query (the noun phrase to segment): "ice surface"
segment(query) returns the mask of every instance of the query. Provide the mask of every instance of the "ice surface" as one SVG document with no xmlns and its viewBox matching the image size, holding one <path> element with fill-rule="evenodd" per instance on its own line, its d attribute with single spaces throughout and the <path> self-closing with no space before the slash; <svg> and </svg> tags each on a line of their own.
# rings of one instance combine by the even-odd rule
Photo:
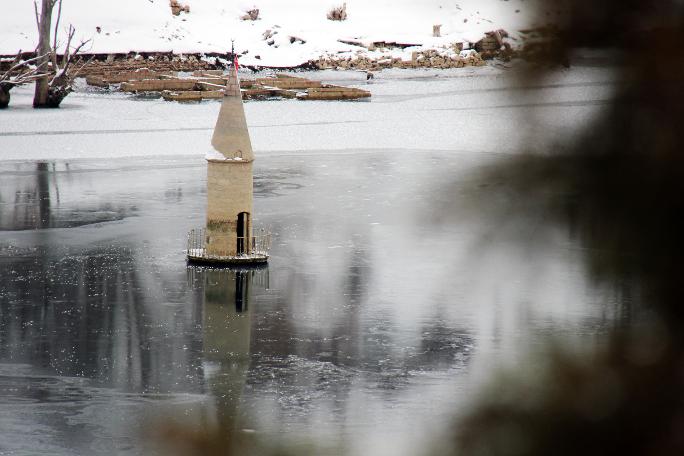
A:
<svg viewBox="0 0 684 456">
<path fill-rule="evenodd" d="M 559 71 L 540 84 L 530 87 L 512 77 L 510 71 L 487 67 L 442 71 L 400 70 L 382 72 L 369 84 L 362 73 L 333 71 L 305 73 L 307 77 L 369 89 L 373 96 L 368 102 L 304 102 L 297 100 L 246 102 L 245 111 L 256 156 L 326 150 L 332 153 L 347 153 L 351 151 L 393 149 L 471 151 L 491 154 L 516 153 L 522 140 L 532 148 L 543 148 L 590 122 L 593 114 L 613 93 L 615 86 L 610 70 L 593 68 L 577 68 L 571 72 Z M 122 157 L 196 155 L 202 158 L 211 148 L 210 140 L 220 105 L 214 101 L 192 104 L 183 104 L 116 93 L 77 92 L 69 95 L 58 110 L 32 110 L 32 86 L 13 89 L 11 106 L 2 113 L 0 128 L 0 158 L 11 159 L 101 158 Z M 531 124 L 534 128 L 533 135 L 528 128 Z"/>
</svg>

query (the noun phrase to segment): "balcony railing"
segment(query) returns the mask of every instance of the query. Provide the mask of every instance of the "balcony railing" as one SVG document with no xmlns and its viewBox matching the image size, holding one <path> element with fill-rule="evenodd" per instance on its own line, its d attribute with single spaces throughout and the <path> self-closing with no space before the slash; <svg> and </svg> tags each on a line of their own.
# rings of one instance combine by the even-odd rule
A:
<svg viewBox="0 0 684 456">
<path fill-rule="evenodd" d="M 188 257 L 197 258 L 215 259 L 228 258 L 241 258 L 248 259 L 251 257 L 267 257 L 272 243 L 272 236 L 270 232 L 263 229 L 258 230 L 258 235 L 248 237 L 237 237 L 236 250 L 219 250 L 213 249 L 211 254 L 208 253 L 206 248 L 207 242 L 207 232 L 205 228 L 193 229 L 188 233 L 187 244 L 187 253 Z"/>
</svg>

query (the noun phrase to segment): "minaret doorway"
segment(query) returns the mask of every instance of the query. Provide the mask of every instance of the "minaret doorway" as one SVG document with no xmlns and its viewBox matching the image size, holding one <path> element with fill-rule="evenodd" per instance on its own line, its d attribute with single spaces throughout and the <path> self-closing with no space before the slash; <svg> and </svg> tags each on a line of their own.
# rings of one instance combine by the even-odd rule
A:
<svg viewBox="0 0 684 456">
<path fill-rule="evenodd" d="M 247 253 L 249 249 L 249 213 L 245 212 L 238 213 L 237 226 L 237 245 L 236 247 L 237 255 L 241 255 Z"/>
</svg>

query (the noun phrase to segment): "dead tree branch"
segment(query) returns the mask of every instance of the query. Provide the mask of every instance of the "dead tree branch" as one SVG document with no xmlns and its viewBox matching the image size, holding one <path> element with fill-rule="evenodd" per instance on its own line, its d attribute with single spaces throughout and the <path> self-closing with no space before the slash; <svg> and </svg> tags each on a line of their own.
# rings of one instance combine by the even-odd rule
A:
<svg viewBox="0 0 684 456">
<path fill-rule="evenodd" d="M 40 30 L 40 18 L 38 10 L 37 1 L 34 0 L 34 9 L 36 22 L 39 32 Z"/>
<path fill-rule="evenodd" d="M 95 56 L 91 56 L 91 57 L 84 61 L 78 69 L 70 75 L 72 78 L 76 78 L 80 73 L 88 64 L 94 60 Z"/>
<path fill-rule="evenodd" d="M 53 50 L 57 50 L 58 43 L 57 39 L 58 35 L 59 25 L 61 17 L 62 5 L 62 0 L 59 0 L 58 11 L 55 25 L 54 29 L 53 46 L 52 45 Z"/>
<path fill-rule="evenodd" d="M 33 77 L 39 77 L 43 74 L 38 73 L 41 69 L 41 64 L 32 68 L 30 65 L 45 56 L 37 56 L 27 60 L 21 60 L 21 51 L 19 51 L 12 63 L 12 66 L 6 71 L 0 75 L 0 82 L 5 82 L 17 85 L 25 83 L 24 79 L 30 76 Z"/>
<path fill-rule="evenodd" d="M 10 97 L 10 90 L 16 86 L 32 82 L 39 78 L 43 77 L 45 73 L 41 73 L 41 65 L 33 66 L 30 64 L 45 56 L 39 56 L 26 60 L 22 60 L 21 55 L 21 51 L 19 51 L 13 61 L 9 69 L 3 73 L 0 73 L 0 109 L 4 109 L 9 105 Z"/>
</svg>

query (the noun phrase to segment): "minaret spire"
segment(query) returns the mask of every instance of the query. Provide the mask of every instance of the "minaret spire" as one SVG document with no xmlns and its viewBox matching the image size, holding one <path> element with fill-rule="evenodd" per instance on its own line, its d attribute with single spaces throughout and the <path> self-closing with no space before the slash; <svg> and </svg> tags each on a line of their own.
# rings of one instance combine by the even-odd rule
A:
<svg viewBox="0 0 684 456">
<path fill-rule="evenodd" d="M 228 72 L 228 77 L 221 108 L 212 139 L 212 147 L 227 159 L 238 159 L 250 161 L 254 159 L 251 143 L 247 126 L 237 70 L 238 66 L 237 59 L 233 49 L 232 53 L 233 61 Z"/>
</svg>

